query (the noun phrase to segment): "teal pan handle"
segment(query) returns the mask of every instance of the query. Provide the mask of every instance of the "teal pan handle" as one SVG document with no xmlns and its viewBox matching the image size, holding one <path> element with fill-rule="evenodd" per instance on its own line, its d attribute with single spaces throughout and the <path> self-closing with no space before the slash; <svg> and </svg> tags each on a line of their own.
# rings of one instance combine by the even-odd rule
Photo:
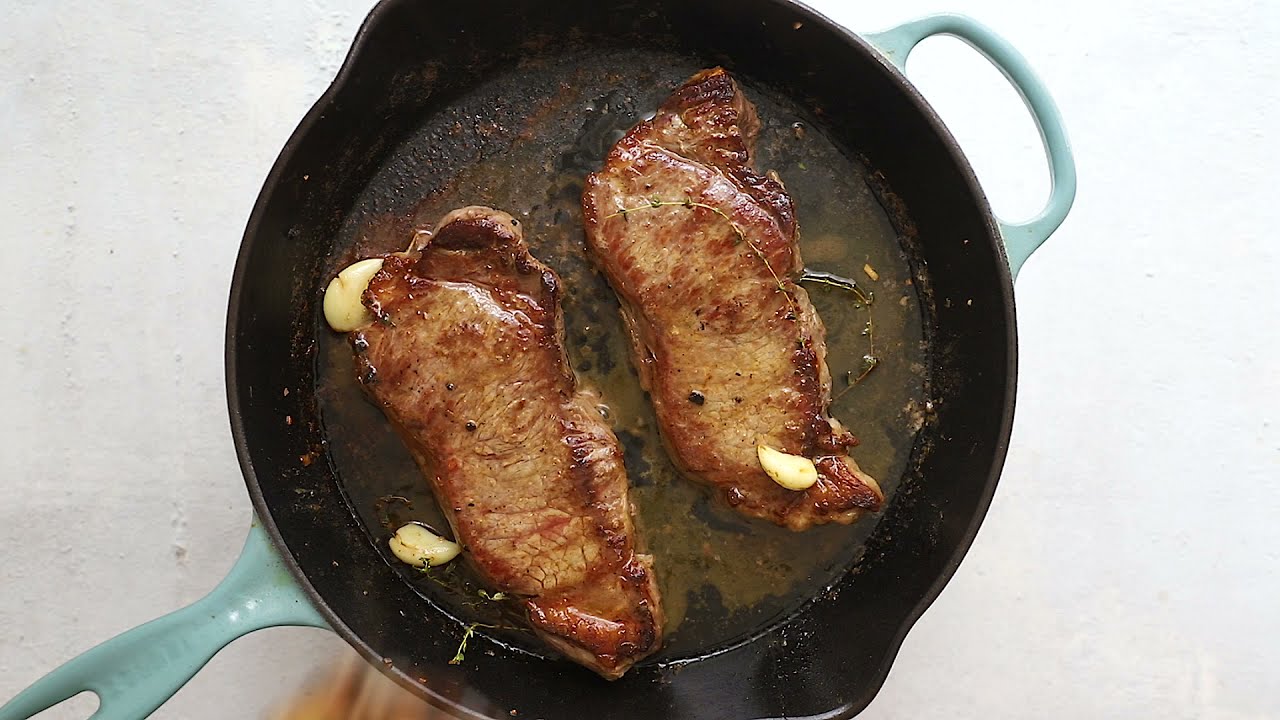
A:
<svg viewBox="0 0 1280 720">
<path fill-rule="evenodd" d="M 1041 246 L 1063 222 L 1074 201 L 1077 183 L 1076 170 L 1071 149 L 1059 111 L 1047 90 L 1021 54 L 1010 44 L 987 27 L 965 16 L 944 13 L 915 20 L 881 33 L 865 36 L 894 65 L 904 73 L 908 55 L 920 42 L 931 36 L 946 35 L 957 37 L 975 49 L 995 65 L 1018 92 L 1031 113 L 1040 133 L 1048 160 L 1052 191 L 1045 206 L 1034 218 L 1021 223 L 999 222 L 1012 275 L 1016 277 L 1023 264 L 1037 248 Z"/>
<path fill-rule="evenodd" d="M 327 627 L 307 597 L 300 590 L 274 550 L 267 535 L 255 519 L 241 555 L 225 579 L 208 595 L 185 608 L 123 633 L 83 653 L 41 679 L 0 708 L 0 720 L 23 720 L 88 689 L 99 697 L 99 708 L 89 720 L 143 720 L 165 702 L 220 650 L 236 638 L 262 628 L 281 625 Z"/>
</svg>

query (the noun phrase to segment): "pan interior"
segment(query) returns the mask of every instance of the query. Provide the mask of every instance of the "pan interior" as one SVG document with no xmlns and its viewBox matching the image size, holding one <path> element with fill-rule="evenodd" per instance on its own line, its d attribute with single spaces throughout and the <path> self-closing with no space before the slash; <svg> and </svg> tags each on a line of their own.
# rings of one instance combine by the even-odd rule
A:
<svg viewBox="0 0 1280 720">
<path fill-rule="evenodd" d="M 660 661 L 695 658 L 746 638 L 786 618 L 841 577 L 859 558 L 878 517 L 870 516 L 851 526 L 830 526 L 797 533 L 741 517 L 675 473 L 659 442 L 655 420 L 630 364 L 614 294 L 586 260 L 579 201 L 584 175 L 599 168 L 608 149 L 628 128 L 654 110 L 671 89 L 706 64 L 682 54 L 652 49 L 592 49 L 535 56 L 492 73 L 423 117 L 397 141 L 340 223 L 320 286 L 340 267 L 358 258 L 403 249 L 415 227 L 427 227 L 451 208 L 477 203 L 503 209 L 521 219 L 532 252 L 562 277 L 568 353 L 581 381 L 601 389 L 605 412 L 624 447 L 641 542 L 654 555 L 670 625 Z M 763 124 L 754 159 L 760 171 L 776 170 L 796 201 L 806 268 L 854 279 L 874 300 L 868 307 L 848 290 L 805 284 L 827 327 L 833 395 L 832 411 L 862 442 L 853 452 L 863 468 L 879 479 L 891 501 L 908 469 L 925 404 L 926 354 L 922 334 L 922 311 L 908 256 L 872 187 L 869 171 L 851 152 L 830 138 L 810 111 L 768 83 L 738 75 Z M 487 601 L 463 562 L 425 574 L 398 564 L 385 547 L 390 531 L 407 520 L 420 520 L 439 528 L 446 527 L 424 480 L 392 428 L 358 387 L 346 338 L 328 331 L 316 312 L 316 396 L 325 431 L 328 461 L 369 540 L 425 602 L 465 623 L 518 627 L 519 618 L 509 603 Z M 528 632 L 484 630 L 512 649 L 542 652 Z M 859 382 L 870 355 L 879 362 Z"/>
</svg>

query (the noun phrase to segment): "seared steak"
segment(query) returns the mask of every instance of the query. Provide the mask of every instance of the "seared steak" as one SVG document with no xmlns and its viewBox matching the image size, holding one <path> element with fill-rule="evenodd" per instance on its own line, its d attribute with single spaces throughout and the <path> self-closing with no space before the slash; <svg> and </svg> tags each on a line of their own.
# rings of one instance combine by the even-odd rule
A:
<svg viewBox="0 0 1280 720">
<path fill-rule="evenodd" d="M 660 645 L 663 616 L 650 556 L 636 553 L 627 481 L 618 440 L 597 412 L 598 398 L 578 387 L 564 350 L 559 280 L 555 273 L 530 255 L 517 222 L 504 212 L 471 206 L 443 217 L 424 250 L 387 256 L 365 292 L 364 302 L 378 320 L 351 334 L 361 383 L 385 412 L 411 450 L 472 563 L 494 588 L 524 597 L 530 624 L 546 642 L 572 659 L 613 680 Z"/>
<path fill-rule="evenodd" d="M 750 166 L 750 153 L 760 126 L 754 108 L 723 68 L 701 71 L 673 93 L 653 118 L 637 125 L 613 146 L 602 170 L 588 177 L 582 200 L 589 251 L 620 297 L 641 383 L 649 393 L 673 462 L 687 477 L 712 485 L 738 511 L 798 530 L 828 522 L 848 523 L 884 502 L 879 487 L 846 452 L 857 440 L 826 413 L 831 393 L 823 325 L 804 290 L 795 281 L 802 269 L 793 203 L 778 179 L 760 175 Z M 786 490 L 767 477 L 757 457 L 757 443 L 813 460 L 818 473 L 817 483 L 803 491 Z"/>
</svg>

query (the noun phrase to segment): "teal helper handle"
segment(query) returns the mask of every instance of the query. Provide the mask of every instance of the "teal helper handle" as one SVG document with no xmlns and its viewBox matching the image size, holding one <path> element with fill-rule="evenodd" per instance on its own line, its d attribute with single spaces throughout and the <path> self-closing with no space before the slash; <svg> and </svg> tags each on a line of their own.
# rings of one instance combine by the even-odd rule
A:
<svg viewBox="0 0 1280 720">
<path fill-rule="evenodd" d="M 241 556 L 225 579 L 208 595 L 189 606 L 121 634 L 85 652 L 37 681 L 0 709 L 0 720 L 24 720 L 87 689 L 99 696 L 100 706 L 89 720 L 141 720 L 150 715 L 211 659 L 214 654 L 233 640 L 255 630 L 280 625 L 328 627 L 286 569 L 255 518 Z"/>
<path fill-rule="evenodd" d="M 1058 109 L 1047 90 L 1025 59 L 1013 46 L 987 27 L 965 16 L 950 14 L 940 14 L 909 22 L 887 31 L 865 36 L 898 69 L 904 72 L 908 55 L 924 39 L 937 35 L 951 35 L 963 40 L 994 64 L 1016 89 L 1029 109 L 1038 128 L 1048 158 L 1052 192 L 1043 210 L 1030 220 L 1018 223 L 999 222 L 1012 275 L 1016 276 L 1025 261 L 1062 223 L 1072 206 L 1076 194 L 1077 176 L 1070 144 Z"/>
</svg>

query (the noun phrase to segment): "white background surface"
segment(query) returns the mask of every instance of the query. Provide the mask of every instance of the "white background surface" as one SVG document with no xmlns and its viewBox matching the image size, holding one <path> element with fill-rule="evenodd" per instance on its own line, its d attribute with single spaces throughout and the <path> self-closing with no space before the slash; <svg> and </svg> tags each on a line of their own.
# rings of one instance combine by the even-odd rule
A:
<svg viewBox="0 0 1280 720">
<path fill-rule="evenodd" d="M 867 718 L 1272 718 L 1280 716 L 1280 375 L 1277 370 L 1280 252 L 1274 234 L 1280 223 L 1280 5 L 1262 0 L 1042 3 L 1007 1 L 812 2 L 855 30 L 871 32 L 930 11 L 961 10 L 993 26 L 1024 52 L 1051 88 L 1068 122 L 1081 175 L 1077 207 L 1055 238 L 1026 264 L 1017 286 L 1021 357 L 1017 423 L 1003 481 L 979 538 L 952 583 L 911 634 Z M 0 359 L 0 700 L 95 642 L 198 598 L 226 571 L 240 548 L 250 512 L 225 419 L 222 354 L 226 292 L 243 225 L 277 151 L 335 72 L 370 0 L 314 0 L 275 9 L 244 0 L 202 4 L 10 2 L 0 29 L 0 209 L 7 346 Z M 954 42 L 936 41 L 919 49 L 909 69 L 965 146 L 998 212 L 1014 218 L 1032 213 L 1048 188 L 1034 130 L 997 74 Z M 321 630 L 281 629 L 259 632 L 224 651 L 155 717 L 207 720 L 258 716 L 343 643 Z"/>
</svg>

